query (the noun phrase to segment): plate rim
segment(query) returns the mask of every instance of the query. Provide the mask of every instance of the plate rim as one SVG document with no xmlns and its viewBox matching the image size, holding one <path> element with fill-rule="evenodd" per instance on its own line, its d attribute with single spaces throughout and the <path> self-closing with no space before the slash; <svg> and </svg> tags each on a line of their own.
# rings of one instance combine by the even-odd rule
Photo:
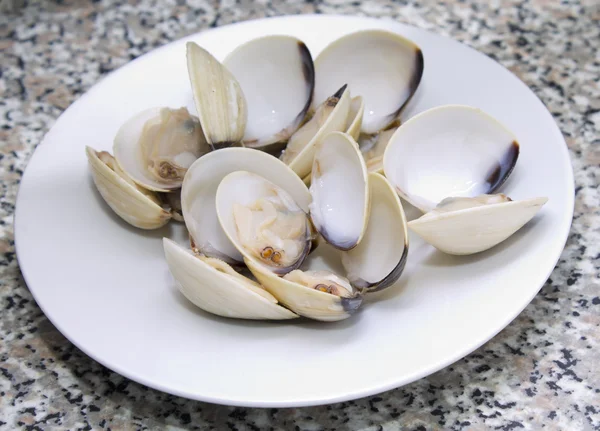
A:
<svg viewBox="0 0 600 431">
<path fill-rule="evenodd" d="M 222 405 L 249 408 L 282 408 L 318 406 L 358 399 L 375 395 L 405 386 L 439 371 L 467 356 L 495 337 L 499 333 L 510 325 L 535 298 L 555 269 L 565 248 L 571 231 L 575 205 L 575 193 L 574 170 L 565 138 L 556 121 L 547 107 L 532 89 L 510 70 L 484 53 L 454 38 L 413 25 L 383 17 L 375 17 L 335 14 L 301 14 L 299 15 L 283 15 L 246 20 L 206 29 L 178 38 L 153 49 L 120 66 L 102 77 L 76 99 L 58 116 L 39 142 L 29 159 L 22 175 L 16 195 L 13 223 L 15 253 L 19 271 L 27 288 L 44 315 L 66 339 L 90 358 L 110 370 L 139 384 L 167 394 L 193 400 Z M 148 55 L 155 55 L 185 41 L 193 40 L 203 33 L 241 27 L 259 22 L 272 20 L 310 21 L 314 20 L 367 21 L 374 24 L 383 21 L 403 27 L 410 28 L 452 41 L 494 63 L 508 73 L 528 92 L 534 97 L 553 124 L 552 132 L 563 144 L 560 149 L 562 162 L 568 174 L 565 185 L 571 192 L 567 193 L 566 213 L 568 224 L 560 241 L 556 239 L 556 244 L 561 244 L 553 255 L 551 268 L 540 276 L 539 287 L 535 289 L 525 303 L 520 305 L 516 311 L 506 318 L 504 323 L 488 334 L 473 342 L 466 348 L 435 362 L 428 367 L 410 375 L 399 378 L 388 377 L 385 384 L 377 384 L 341 394 L 279 401 L 273 399 L 249 401 L 232 397 L 206 396 L 186 390 L 174 389 L 137 375 L 135 370 L 125 369 L 116 364 L 112 364 L 81 345 L 69 335 L 38 300 L 38 296 L 27 281 L 28 277 L 21 263 L 22 252 L 19 251 L 19 203 L 21 196 L 21 186 L 28 173 L 29 166 L 38 153 L 38 147 L 44 144 L 51 134 L 58 120 L 70 110 L 76 109 L 79 104 L 96 92 L 103 82 L 119 72 L 125 67 L 142 59 Z"/>
</svg>

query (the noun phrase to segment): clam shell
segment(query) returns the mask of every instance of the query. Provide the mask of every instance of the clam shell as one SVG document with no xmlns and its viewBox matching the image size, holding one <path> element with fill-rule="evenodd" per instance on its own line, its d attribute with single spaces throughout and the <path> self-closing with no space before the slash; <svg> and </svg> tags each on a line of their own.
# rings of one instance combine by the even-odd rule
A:
<svg viewBox="0 0 600 431">
<path fill-rule="evenodd" d="M 384 153 L 383 165 L 385 174 L 400 196 L 424 212 L 428 212 L 444 199 L 450 197 L 470 197 L 493 193 L 506 181 L 516 164 L 519 153 L 519 145 L 514 134 L 494 118 L 477 108 L 461 105 L 447 105 L 427 110 L 409 119 L 398 128 L 391 138 Z"/>
<path fill-rule="evenodd" d="M 342 253 L 342 263 L 347 273 L 347 277 L 354 286 L 364 291 L 380 291 L 395 283 L 400 277 L 404 269 L 408 257 L 409 241 L 406 217 L 400 199 L 389 182 L 382 175 L 375 173 L 369 173 L 370 199 L 370 210 L 369 221 L 363 238 L 357 246 L 351 250 Z"/>
<path fill-rule="evenodd" d="M 311 226 L 308 216 L 285 190 L 257 174 L 245 171 L 237 171 L 228 175 L 220 182 L 216 194 L 216 211 L 219 222 L 223 230 L 233 245 L 243 256 L 245 261 L 252 260 L 255 264 L 263 266 L 268 270 L 280 275 L 287 273 L 299 267 L 310 251 L 312 236 Z M 266 259 L 259 259 L 243 242 L 239 226 L 235 217 L 235 205 L 250 207 L 261 198 L 270 201 L 277 201 L 283 204 L 284 208 L 281 214 L 287 217 L 292 217 L 294 229 L 298 227 L 296 222 L 302 223 L 298 229 L 299 234 L 296 246 L 297 254 L 292 261 L 285 264 Z M 275 245 L 277 241 L 270 237 L 267 239 L 261 239 L 261 250 L 264 244 L 272 252 L 278 252 Z M 279 236 L 273 231 L 274 227 L 270 225 L 267 229 L 274 238 Z M 285 247 L 281 247 L 281 256 L 286 260 Z M 286 233 L 292 229 L 290 225 L 283 225 L 287 227 Z M 288 250 L 295 249 L 291 246 Z M 287 222 L 288 218 L 283 218 Z"/>
<path fill-rule="evenodd" d="M 311 198 L 309 191 L 300 178 L 285 164 L 278 159 L 266 153 L 248 148 L 225 148 L 208 154 L 199 159 L 189 168 L 183 183 L 181 193 L 182 210 L 186 226 L 198 249 L 207 256 L 216 257 L 235 265 L 242 263 L 242 256 L 228 238 L 218 221 L 215 203 L 216 192 L 221 180 L 234 171 L 246 171 L 258 174 L 282 188 L 291 195 L 294 200 L 304 211 L 308 212 L 308 208 Z"/>
<path fill-rule="evenodd" d="M 503 242 L 531 220 L 548 200 L 546 197 L 540 197 L 515 201 L 500 199 L 496 196 L 481 196 L 474 198 L 449 198 L 440 203 L 441 210 L 436 210 L 408 223 L 408 227 L 430 244 L 445 253 L 456 255 L 469 255 L 487 250 Z"/>
<path fill-rule="evenodd" d="M 156 194 L 139 186 L 130 179 L 126 175 L 119 167 L 113 157 L 105 152 L 98 152 L 86 145 L 86 154 L 91 171 L 93 180 L 100 194 L 112 210 L 125 221 L 133 226 L 147 230 L 160 228 L 169 222 L 171 218 L 171 214 L 160 206 Z"/>
<path fill-rule="evenodd" d="M 363 301 L 362 295 L 357 294 L 352 297 L 342 297 L 316 290 L 278 276 L 249 260 L 245 262 L 250 270 L 261 284 L 275 297 L 284 305 L 299 315 L 316 320 L 332 322 L 346 319 L 353 315 L 359 308 Z"/>
<path fill-rule="evenodd" d="M 296 314 L 278 304 L 278 300 L 256 283 L 235 272 L 230 266 L 223 262 L 217 262 L 214 266 L 208 263 L 213 259 L 201 259 L 168 238 L 163 238 L 163 246 L 166 260 L 172 275 L 177 282 L 177 286 L 181 293 L 193 304 L 210 313 L 221 316 L 231 318 L 259 320 L 284 320 L 298 318 Z"/>
<path fill-rule="evenodd" d="M 312 57 L 306 45 L 300 40 L 294 37 L 281 35 L 271 35 L 252 40 L 238 47 L 226 57 L 223 63 L 240 84 L 248 106 L 248 117 L 243 142 L 246 147 L 268 150 L 286 142 L 302 123 L 311 104 L 314 86 L 314 69 Z"/>
<path fill-rule="evenodd" d="M 310 190 L 312 201 L 309 207 L 311 219 L 316 229 L 328 243 L 341 250 L 349 250 L 356 246 L 361 240 L 366 229 L 369 215 L 369 190 L 366 165 L 357 144 L 350 135 L 340 132 L 332 132 L 324 137 L 318 146 L 313 163 Z"/>
<path fill-rule="evenodd" d="M 113 148 L 114 156 L 122 170 L 135 182 L 146 189 L 159 192 L 167 192 L 181 188 L 183 179 L 164 180 L 160 181 L 149 172 L 147 162 L 144 158 L 142 148 L 142 137 L 145 125 L 149 122 L 161 116 L 161 110 L 175 111 L 170 108 L 154 107 L 142 111 L 129 118 L 119 129 L 114 137 Z M 183 166 L 190 164 L 211 149 L 202 138 L 202 132 L 197 129 L 193 129 L 200 139 L 197 141 L 198 147 L 192 152 L 179 153 L 177 156 Z M 193 126 L 200 128 L 198 120 L 187 112 L 187 108 L 182 108 Z"/>
</svg>

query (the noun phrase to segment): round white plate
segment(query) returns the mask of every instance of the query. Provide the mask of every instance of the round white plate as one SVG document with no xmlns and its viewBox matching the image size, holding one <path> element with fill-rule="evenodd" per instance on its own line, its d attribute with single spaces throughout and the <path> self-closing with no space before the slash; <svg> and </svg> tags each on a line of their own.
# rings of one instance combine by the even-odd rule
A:
<svg viewBox="0 0 600 431">
<path fill-rule="evenodd" d="M 18 257 L 24 277 L 39 306 L 58 329 L 82 351 L 109 368 L 142 384 L 183 397 L 224 404 L 262 407 L 314 405 L 363 397 L 404 385 L 447 366 L 482 345 L 516 317 L 540 289 L 554 267 L 566 241 L 573 210 L 573 178 L 566 145 L 548 110 L 521 81 L 489 58 L 454 41 L 418 29 L 388 21 L 340 16 L 296 16 L 247 22 L 211 30 L 177 41 L 139 58 L 105 78 L 64 112 L 35 152 L 24 175 L 18 198 L 15 227 Z M 174 223 L 159 231 L 145 232 L 130 227 L 113 214 L 93 187 L 84 150 L 85 145 L 110 151 L 117 128 L 131 115 L 150 106 L 193 107 L 186 67 L 185 42 L 192 39 L 221 59 L 236 46 L 254 37 L 276 33 L 294 35 L 304 40 L 314 56 L 330 41 L 349 32 L 366 28 L 385 28 L 402 34 L 420 44 L 426 61 L 423 81 L 404 118 L 439 104 L 454 103 L 474 105 L 497 117 L 517 134 L 522 150 L 515 171 L 502 191 L 514 198 L 549 196 L 549 201 L 533 221 L 500 246 L 479 255 L 459 258 L 443 255 L 413 236 L 407 268 L 398 284 L 372 297 L 358 314 L 342 323 L 326 324 L 315 322 L 269 323 L 228 320 L 210 315 L 190 305 L 176 289 L 164 259 L 161 238 L 166 235 L 184 242 L 184 228 Z"/>
</svg>

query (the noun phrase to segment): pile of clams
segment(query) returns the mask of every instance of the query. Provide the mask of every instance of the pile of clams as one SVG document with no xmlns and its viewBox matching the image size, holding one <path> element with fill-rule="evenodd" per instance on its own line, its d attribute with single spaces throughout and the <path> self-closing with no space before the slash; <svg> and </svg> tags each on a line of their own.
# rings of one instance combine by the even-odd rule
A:
<svg viewBox="0 0 600 431">
<path fill-rule="evenodd" d="M 141 229 L 157 229 L 172 220 L 184 221 L 191 242 L 188 249 L 164 237 L 163 242 L 166 261 L 182 293 L 197 306 L 210 313 L 231 318 L 277 320 L 304 317 L 324 321 L 345 320 L 362 306 L 364 295 L 391 287 L 401 276 L 409 254 L 409 229 L 441 252 L 457 255 L 477 254 L 502 242 L 533 218 L 548 199 L 542 197 L 514 201 L 498 191 L 516 166 L 520 147 L 513 133 L 485 112 L 470 106 L 446 105 L 427 110 L 401 123 L 400 114 L 418 89 L 424 70 L 424 56 L 416 44 L 396 34 L 377 29 L 349 34 L 331 43 L 314 59 L 303 41 L 282 35 L 258 38 L 238 47 L 221 62 L 195 42 L 187 42 L 187 65 L 196 112 L 191 114 L 186 108 L 152 107 L 127 120 L 115 136 L 112 153 L 85 148 L 95 185 L 108 205 L 125 221 Z M 336 272 L 315 265 L 319 247 L 333 249 L 341 264 Z M 424 212 L 422 216 L 407 223 L 402 200 Z"/>
</svg>

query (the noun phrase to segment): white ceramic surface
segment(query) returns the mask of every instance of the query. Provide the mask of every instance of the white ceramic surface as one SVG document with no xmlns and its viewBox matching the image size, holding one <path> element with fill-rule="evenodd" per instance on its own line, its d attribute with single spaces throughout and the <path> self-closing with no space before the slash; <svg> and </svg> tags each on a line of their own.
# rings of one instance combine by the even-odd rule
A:
<svg viewBox="0 0 600 431">
<path fill-rule="evenodd" d="M 109 75 L 65 111 L 33 155 L 22 181 L 16 209 L 15 229 L 17 252 L 23 275 L 38 304 L 59 330 L 84 352 L 111 369 L 145 385 L 185 397 L 212 402 L 248 406 L 301 406 L 353 399 L 401 386 L 445 367 L 482 345 L 510 322 L 529 303 L 552 271 L 566 241 L 573 210 L 573 178 L 565 143 L 549 112 L 524 84 L 492 60 L 452 40 L 394 22 L 351 17 L 323 16 L 298 16 L 247 22 L 207 31 L 157 49 Z M 386 28 L 403 34 L 421 46 L 425 59 L 425 73 L 417 94 L 404 114 L 404 119 L 438 104 L 468 104 L 482 108 L 514 130 L 522 147 L 514 173 L 501 190 L 516 199 L 547 195 L 550 200 L 533 221 L 503 244 L 483 254 L 460 258 L 443 255 L 412 235 L 407 267 L 398 284 L 369 298 L 361 311 L 350 319 L 332 324 L 313 322 L 245 322 L 214 317 L 195 308 L 177 291 L 164 259 L 161 238 L 166 235 L 184 244 L 186 237 L 181 225 L 173 224 L 152 233 L 131 228 L 112 213 L 94 189 L 84 151 L 85 145 L 110 151 L 113 137 L 123 121 L 140 110 L 158 105 L 194 107 L 186 70 L 185 41 L 194 40 L 222 60 L 234 47 L 254 37 L 277 33 L 302 38 L 314 55 L 335 37 L 363 28 Z"/>
</svg>

